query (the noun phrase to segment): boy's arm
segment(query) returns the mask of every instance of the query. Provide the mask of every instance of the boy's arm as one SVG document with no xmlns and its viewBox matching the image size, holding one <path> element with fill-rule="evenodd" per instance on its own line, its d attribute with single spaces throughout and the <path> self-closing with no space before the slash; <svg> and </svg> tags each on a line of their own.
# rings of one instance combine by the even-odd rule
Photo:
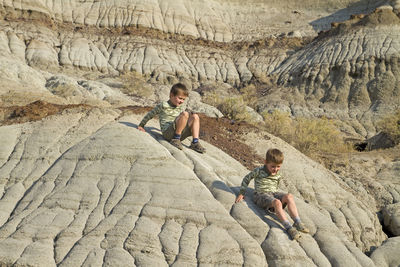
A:
<svg viewBox="0 0 400 267">
<path fill-rule="evenodd" d="M 160 113 L 161 109 L 161 103 L 154 108 L 145 115 L 139 124 L 138 129 L 141 131 L 145 131 L 144 127 L 146 123 L 156 115 Z"/>
<path fill-rule="evenodd" d="M 254 170 L 248 174 L 244 177 L 242 182 L 241 185 L 238 197 L 237 196 L 235 203 L 240 202 L 243 198 L 244 200 L 244 196 L 249 183 L 255 176 L 255 170 Z"/>
</svg>

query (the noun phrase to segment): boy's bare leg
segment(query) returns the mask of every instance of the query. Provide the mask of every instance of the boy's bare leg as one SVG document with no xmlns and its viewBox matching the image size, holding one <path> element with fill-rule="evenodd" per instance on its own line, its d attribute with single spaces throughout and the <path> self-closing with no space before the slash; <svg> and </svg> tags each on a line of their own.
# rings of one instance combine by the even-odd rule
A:
<svg viewBox="0 0 400 267">
<path fill-rule="evenodd" d="M 276 214 L 278 218 L 281 222 L 283 222 L 287 221 L 286 215 L 284 211 L 282 206 L 282 202 L 280 200 L 276 199 L 274 199 L 272 203 Z"/>
<path fill-rule="evenodd" d="M 309 232 L 309 229 L 301 222 L 296 205 L 292 194 L 287 194 L 282 198 L 282 202 L 287 204 L 289 214 L 293 220 L 294 221 L 294 225 L 296 228 L 298 230 L 302 232 L 307 233 Z"/>
<path fill-rule="evenodd" d="M 189 113 L 185 111 L 184 110 L 175 120 L 176 129 L 175 127 L 175 133 L 180 135 L 181 134 L 183 130 L 186 126 L 188 122 L 189 117 Z"/>
<path fill-rule="evenodd" d="M 200 124 L 200 119 L 198 115 L 199 114 L 193 114 L 189 117 L 188 124 L 191 129 L 193 139 L 194 138 L 199 138 Z"/>
<path fill-rule="evenodd" d="M 281 222 L 291 238 L 295 240 L 299 239 L 301 236 L 295 228 L 293 228 L 289 221 L 287 219 L 284 211 L 282 206 L 282 202 L 280 200 L 276 199 L 274 199 L 272 203 L 275 210 L 275 212 L 278 218 Z"/>
<path fill-rule="evenodd" d="M 200 120 L 198 114 L 191 114 L 189 118 L 188 124 L 191 130 L 191 133 L 193 138 L 190 148 L 200 153 L 204 153 L 206 150 L 199 142 Z"/>
<path fill-rule="evenodd" d="M 282 202 L 287 204 L 289 215 L 293 218 L 299 217 L 297 208 L 292 194 L 288 193 L 290 194 L 286 194 L 282 199 Z"/>
</svg>

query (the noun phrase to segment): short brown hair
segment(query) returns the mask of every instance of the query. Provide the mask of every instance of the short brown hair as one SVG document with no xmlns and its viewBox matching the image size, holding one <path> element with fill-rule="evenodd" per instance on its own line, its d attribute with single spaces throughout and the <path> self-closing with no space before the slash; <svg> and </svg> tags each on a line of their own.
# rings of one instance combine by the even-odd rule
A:
<svg viewBox="0 0 400 267">
<path fill-rule="evenodd" d="M 188 96 L 188 90 L 184 84 L 180 83 L 177 83 L 173 85 L 170 91 L 170 94 L 173 94 L 175 96 L 179 94 L 180 93 L 181 93 L 186 96 Z"/>
<path fill-rule="evenodd" d="M 269 149 L 266 154 L 266 162 L 269 163 L 282 164 L 284 159 L 283 152 L 278 149 Z"/>
</svg>

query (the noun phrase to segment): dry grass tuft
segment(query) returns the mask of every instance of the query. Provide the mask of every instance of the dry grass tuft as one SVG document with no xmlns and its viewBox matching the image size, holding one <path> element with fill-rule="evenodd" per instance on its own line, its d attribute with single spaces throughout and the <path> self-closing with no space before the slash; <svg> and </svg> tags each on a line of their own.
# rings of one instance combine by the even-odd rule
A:
<svg viewBox="0 0 400 267">
<path fill-rule="evenodd" d="M 335 123 L 335 121 L 324 117 L 322 118 L 305 118 L 303 117 L 291 118 L 289 114 L 276 110 L 271 113 L 266 112 L 262 114 L 264 119 L 267 131 L 281 138 L 295 147 L 303 153 L 313 158 L 317 158 L 319 153 L 341 153 L 350 151 L 351 147 L 350 145 L 345 143 L 341 134 Z"/>
<path fill-rule="evenodd" d="M 129 96 L 134 96 L 143 98 L 147 98 L 151 96 L 152 95 L 154 90 L 150 84 L 146 81 L 146 77 L 137 72 L 133 71 L 129 72 L 124 73 L 118 77 L 121 81 L 124 87 L 120 88 L 121 92 Z"/>
<path fill-rule="evenodd" d="M 393 114 L 388 115 L 377 123 L 377 126 L 378 130 L 383 132 L 387 134 L 391 137 L 395 144 L 399 144 L 400 142 L 400 109 Z"/>
</svg>

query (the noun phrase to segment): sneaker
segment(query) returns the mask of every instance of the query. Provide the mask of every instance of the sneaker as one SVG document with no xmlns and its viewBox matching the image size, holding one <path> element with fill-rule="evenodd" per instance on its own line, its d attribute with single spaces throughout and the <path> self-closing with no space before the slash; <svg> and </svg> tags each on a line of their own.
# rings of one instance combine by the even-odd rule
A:
<svg viewBox="0 0 400 267">
<path fill-rule="evenodd" d="M 181 150 L 183 149 L 183 147 L 180 140 L 178 139 L 171 139 L 170 144 L 177 148 Z"/>
<path fill-rule="evenodd" d="M 299 232 L 293 227 L 292 227 L 288 229 L 287 230 L 287 231 L 292 240 L 298 240 L 301 236 Z"/>
<path fill-rule="evenodd" d="M 305 233 L 309 233 L 309 229 L 301 222 L 299 223 L 294 223 L 294 225 L 293 225 L 297 230 L 302 232 Z"/>
<path fill-rule="evenodd" d="M 196 143 L 191 143 L 190 148 L 194 150 L 199 153 L 203 153 L 207 150 L 198 142 Z"/>
</svg>

